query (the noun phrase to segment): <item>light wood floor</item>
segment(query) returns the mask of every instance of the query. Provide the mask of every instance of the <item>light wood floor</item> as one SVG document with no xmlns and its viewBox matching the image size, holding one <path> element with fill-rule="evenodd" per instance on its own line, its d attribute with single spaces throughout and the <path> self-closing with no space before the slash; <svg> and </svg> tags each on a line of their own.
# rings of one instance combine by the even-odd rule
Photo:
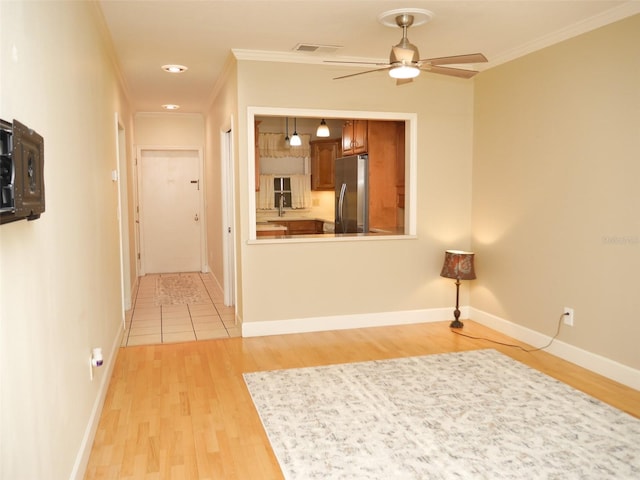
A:
<svg viewBox="0 0 640 480">
<path fill-rule="evenodd" d="M 520 350 L 462 337 L 451 332 L 446 322 L 424 324 L 253 338 L 235 338 L 190 343 L 120 348 L 87 470 L 85 479 L 222 479 L 255 480 L 283 478 L 242 378 L 243 372 L 312 366 L 488 348 L 494 348 L 524 363 L 629 413 L 640 418 L 640 392 L 621 385 L 543 352 L 525 353 Z M 468 334 L 521 344 L 471 321 L 466 321 L 463 331 Z"/>
</svg>

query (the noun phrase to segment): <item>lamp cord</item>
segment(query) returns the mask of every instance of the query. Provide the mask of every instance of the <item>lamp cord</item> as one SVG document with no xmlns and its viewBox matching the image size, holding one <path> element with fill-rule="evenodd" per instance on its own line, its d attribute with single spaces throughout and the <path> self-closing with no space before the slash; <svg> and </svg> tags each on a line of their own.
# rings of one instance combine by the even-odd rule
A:
<svg viewBox="0 0 640 480">
<path fill-rule="evenodd" d="M 466 337 L 471 339 L 482 340 L 505 346 L 510 347 L 518 348 L 523 351 L 527 353 L 544 350 L 549 347 L 552 343 L 559 335 L 563 317 L 568 314 L 564 313 L 560 317 L 558 321 L 557 330 L 555 334 L 547 344 L 541 347 L 536 348 L 532 349 L 527 349 L 519 345 L 505 343 L 490 339 L 482 337 L 477 337 L 462 333 L 455 329 L 450 330 L 458 335 Z"/>
</svg>

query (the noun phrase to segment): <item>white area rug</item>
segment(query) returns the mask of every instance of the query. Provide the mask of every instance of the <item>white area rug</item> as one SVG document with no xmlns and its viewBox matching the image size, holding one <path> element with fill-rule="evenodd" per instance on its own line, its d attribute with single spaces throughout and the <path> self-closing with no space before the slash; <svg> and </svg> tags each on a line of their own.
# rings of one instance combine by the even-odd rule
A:
<svg viewBox="0 0 640 480">
<path fill-rule="evenodd" d="M 188 274 L 163 274 L 159 276 L 156 281 L 155 304 L 160 305 L 193 304 L 198 304 L 206 302 L 207 298 L 207 291 L 202 281 L 197 274 L 186 273 Z"/>
<path fill-rule="evenodd" d="M 291 480 L 328 479 L 579 479 L 640 479 L 640 420 L 607 405 L 493 350 L 474 351 L 310 368 L 248 373 L 244 377 L 286 479 Z"/>
</svg>

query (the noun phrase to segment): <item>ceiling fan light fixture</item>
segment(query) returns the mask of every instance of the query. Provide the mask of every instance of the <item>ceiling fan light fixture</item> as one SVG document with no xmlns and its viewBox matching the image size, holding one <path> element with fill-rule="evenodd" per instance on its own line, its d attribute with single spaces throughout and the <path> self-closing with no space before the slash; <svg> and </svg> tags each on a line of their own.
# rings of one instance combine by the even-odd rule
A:
<svg viewBox="0 0 640 480">
<path fill-rule="evenodd" d="M 411 8 L 390 10 L 379 15 L 378 19 L 383 25 L 402 29 L 402 37 L 399 43 L 393 46 L 390 53 L 388 63 L 353 61 L 338 61 L 324 60 L 329 63 L 356 64 L 368 64 L 377 67 L 351 74 L 339 76 L 334 78 L 336 80 L 348 78 L 379 71 L 388 71 L 390 76 L 396 80 L 396 85 L 402 85 L 410 82 L 419 75 L 421 70 L 432 73 L 468 79 L 479 73 L 475 70 L 448 66 L 446 65 L 471 64 L 489 61 L 482 53 L 478 53 L 432 58 L 421 58 L 417 47 L 409 42 L 407 35 L 408 28 L 426 23 L 432 19 L 433 15 L 429 10 Z"/>
<path fill-rule="evenodd" d="M 389 64 L 394 64 L 399 62 L 405 64 L 411 63 L 416 64 L 419 60 L 419 52 L 416 46 L 408 42 L 401 42 L 401 43 L 393 47 L 391 51 Z"/>
<path fill-rule="evenodd" d="M 411 79 L 416 77 L 420 74 L 420 70 L 417 66 L 403 65 L 398 66 L 394 67 L 389 70 L 389 74 L 392 78 L 399 79 Z"/>
<path fill-rule="evenodd" d="M 322 119 L 320 124 L 317 129 L 316 134 L 317 137 L 329 137 L 330 135 L 330 131 L 325 121 L 325 119 Z"/>
</svg>

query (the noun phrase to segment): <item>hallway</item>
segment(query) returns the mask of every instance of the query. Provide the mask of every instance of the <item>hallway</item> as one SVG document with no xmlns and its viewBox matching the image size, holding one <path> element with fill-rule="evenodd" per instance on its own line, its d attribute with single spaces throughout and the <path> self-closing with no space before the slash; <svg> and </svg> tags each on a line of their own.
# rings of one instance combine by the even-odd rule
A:
<svg viewBox="0 0 640 480">
<path fill-rule="evenodd" d="M 187 273 L 153 274 L 140 277 L 132 308 L 126 312 L 126 331 L 123 337 L 122 346 L 150 345 L 234 337 L 241 337 L 240 326 L 235 324 L 235 308 L 223 306 L 223 293 L 210 274 L 204 273 L 193 272 Z"/>
</svg>

